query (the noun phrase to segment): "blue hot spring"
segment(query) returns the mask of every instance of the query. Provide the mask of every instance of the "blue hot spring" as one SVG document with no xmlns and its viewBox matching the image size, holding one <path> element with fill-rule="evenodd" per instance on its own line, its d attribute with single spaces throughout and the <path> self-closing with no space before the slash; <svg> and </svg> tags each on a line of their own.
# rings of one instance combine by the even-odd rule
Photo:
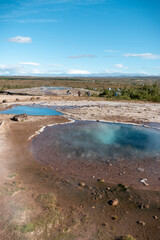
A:
<svg viewBox="0 0 160 240">
<path fill-rule="evenodd" d="M 41 90 L 59 90 L 72 89 L 71 87 L 66 88 L 68 87 L 41 87 Z"/>
<path fill-rule="evenodd" d="M 149 157 L 156 159 L 160 157 L 160 131 L 155 129 L 137 126 L 126 124 L 120 124 L 99 122 L 95 122 L 85 121 L 87 122 L 76 121 L 75 123 L 71 123 L 62 125 L 57 125 L 50 127 L 46 127 L 44 131 L 34 139 L 31 144 L 31 148 L 35 157 L 42 162 L 52 164 L 56 161 L 66 161 L 70 162 L 76 160 L 86 162 L 103 162 L 114 161 L 120 159 L 133 161 L 141 158 L 146 159 Z"/>
<path fill-rule="evenodd" d="M 25 106 L 15 106 L 11 108 L 7 109 L 3 111 L 0 111 L 0 114 L 22 114 L 24 113 L 28 115 L 62 115 L 62 113 L 55 110 L 51 108 L 47 107 L 43 107 L 38 105 L 27 106 L 23 105 Z"/>
</svg>

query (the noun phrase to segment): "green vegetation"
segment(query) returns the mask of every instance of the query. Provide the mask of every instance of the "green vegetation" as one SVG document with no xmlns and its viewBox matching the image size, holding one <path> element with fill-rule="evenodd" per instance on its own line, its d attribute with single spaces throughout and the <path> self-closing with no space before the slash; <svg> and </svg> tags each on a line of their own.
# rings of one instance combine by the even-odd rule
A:
<svg viewBox="0 0 160 240">
<path fill-rule="evenodd" d="M 52 193 L 47 193 L 45 194 L 39 194 L 36 199 L 38 203 L 40 203 L 44 209 L 45 210 L 51 210 L 55 208 L 56 202 L 57 201 L 55 195 Z"/>
<path fill-rule="evenodd" d="M 74 240 L 75 238 L 74 234 L 66 232 L 62 233 L 61 232 L 58 236 L 54 237 L 54 240 Z"/>
<path fill-rule="evenodd" d="M 38 239 L 37 235 L 41 239 L 51 239 L 51 234 L 53 237 L 53 239 L 61 240 L 63 239 L 65 240 L 74 239 L 72 234 L 70 232 L 70 228 L 66 227 L 65 218 L 62 213 L 57 207 L 56 205 L 57 201 L 56 196 L 52 193 L 43 193 L 38 195 L 35 199 L 41 208 L 42 206 L 41 212 L 32 216 L 28 221 L 24 223 L 20 223 L 17 219 L 19 216 L 21 220 L 21 214 L 18 214 L 14 221 L 14 218 L 10 223 L 10 228 L 14 231 L 17 236 L 22 236 L 23 238 L 25 234 L 32 232 L 34 239 Z M 34 211 L 35 213 L 35 209 L 31 207 L 29 208 L 25 206 L 23 208 L 22 205 L 20 211 L 25 211 L 25 215 L 29 216 L 27 210 Z"/>
<path fill-rule="evenodd" d="M 28 88 L 31 86 L 27 85 L 14 85 L 6 84 L 8 85 L 4 84 L 5 85 L 1 86 L 0 90 L 3 91 L 7 89 L 7 90 L 12 89 L 19 89 Z"/>
<path fill-rule="evenodd" d="M 16 174 L 12 174 L 8 175 L 9 178 L 13 178 L 16 177 Z"/>
<path fill-rule="evenodd" d="M 10 183 L 11 182 L 8 182 L 4 183 L 4 186 L 0 194 L 0 195 L 5 196 L 11 196 L 15 193 L 21 190 L 25 190 L 25 188 L 20 185 L 22 184 L 18 181 L 14 181 Z M 14 177 L 12 176 L 14 175 L 10 175 L 10 178 Z"/>
<path fill-rule="evenodd" d="M 23 233 L 33 232 L 35 228 L 35 227 L 33 223 L 29 223 L 25 225 L 23 225 L 20 229 L 20 231 Z"/>
<path fill-rule="evenodd" d="M 155 84 L 149 85 L 145 84 L 140 86 L 126 88 L 126 87 L 118 89 L 114 88 L 110 89 L 104 89 L 99 95 L 100 97 L 104 97 L 108 99 L 112 99 L 131 100 L 140 100 L 145 101 L 160 102 L 160 88 L 157 83 L 153 83 Z"/>
</svg>

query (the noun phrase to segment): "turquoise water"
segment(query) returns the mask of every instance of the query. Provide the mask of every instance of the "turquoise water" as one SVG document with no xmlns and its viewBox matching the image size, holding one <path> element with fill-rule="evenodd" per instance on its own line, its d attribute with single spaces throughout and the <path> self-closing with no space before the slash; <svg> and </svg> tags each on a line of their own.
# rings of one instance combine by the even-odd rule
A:
<svg viewBox="0 0 160 240">
<path fill-rule="evenodd" d="M 23 105 L 25 106 L 15 106 L 6 110 L 2 111 L 0 111 L 0 114 L 24 114 L 24 113 L 28 115 L 62 115 L 62 113 L 55 110 L 51 108 L 39 106 L 29 106 Z"/>
<path fill-rule="evenodd" d="M 159 158 L 160 156 L 160 131 L 154 129 L 130 125 L 122 124 L 115 124 L 99 122 L 84 122 L 78 121 L 74 123 L 57 126 L 47 127 L 44 132 L 39 135 L 32 141 L 32 145 L 36 158 L 42 161 L 51 163 L 56 158 L 60 160 L 66 159 L 69 161 L 79 160 L 92 162 L 96 161 L 103 162 L 120 159 L 135 160 L 142 158 L 152 157 Z"/>
</svg>

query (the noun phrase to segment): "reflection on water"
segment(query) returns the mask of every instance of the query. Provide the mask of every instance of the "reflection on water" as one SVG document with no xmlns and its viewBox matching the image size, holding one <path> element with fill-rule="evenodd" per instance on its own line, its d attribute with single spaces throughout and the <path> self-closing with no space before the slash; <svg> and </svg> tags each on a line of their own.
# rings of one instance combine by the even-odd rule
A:
<svg viewBox="0 0 160 240">
<path fill-rule="evenodd" d="M 120 124 L 116 124 L 97 122 L 80 122 L 78 121 L 74 123 L 55 126 L 47 127 L 43 133 L 42 133 L 33 140 L 31 146 L 36 158 L 42 161 L 52 162 L 56 159 L 63 161 L 64 159 L 68 161 L 78 160 L 94 162 L 105 162 L 109 160 L 124 159 L 129 159 L 134 160 L 148 156 L 154 156 L 155 158 L 160 156 L 160 131 L 153 129 L 130 125 Z"/>
<path fill-rule="evenodd" d="M 63 114 L 51 108 L 43 107 L 34 105 L 32 106 L 27 106 L 23 105 L 25 106 L 16 106 L 3 111 L 0 111 L 0 114 L 22 114 L 24 113 L 28 115 L 61 115 Z"/>
</svg>

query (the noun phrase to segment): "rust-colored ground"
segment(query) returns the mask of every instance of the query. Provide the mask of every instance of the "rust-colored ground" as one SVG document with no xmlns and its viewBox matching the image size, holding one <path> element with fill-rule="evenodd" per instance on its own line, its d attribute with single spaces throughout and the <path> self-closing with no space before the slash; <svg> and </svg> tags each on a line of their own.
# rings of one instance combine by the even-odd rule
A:
<svg viewBox="0 0 160 240">
<path fill-rule="evenodd" d="M 158 240 L 160 235 L 160 192 L 148 188 L 136 190 L 124 185 L 113 184 L 101 181 L 94 180 L 90 181 L 82 177 L 81 181 L 75 177 L 64 174 L 56 168 L 48 166 L 42 166 L 31 154 L 28 141 L 29 137 L 42 127 L 49 124 L 67 122 L 67 119 L 59 116 L 43 117 L 29 117 L 25 122 L 14 122 L 10 120 L 10 116 L 3 115 L 1 118 L 4 122 L 0 127 L 0 167 L 1 171 L 0 180 L 0 239 L 7 240 L 35 240 L 39 239 L 46 240 L 108 240 L 115 240 L 122 236 L 129 234 L 139 240 Z M 117 206 L 111 206 L 108 202 L 117 198 L 119 201 Z M 138 224 L 137 221 L 143 221 L 145 225 Z"/>
</svg>

